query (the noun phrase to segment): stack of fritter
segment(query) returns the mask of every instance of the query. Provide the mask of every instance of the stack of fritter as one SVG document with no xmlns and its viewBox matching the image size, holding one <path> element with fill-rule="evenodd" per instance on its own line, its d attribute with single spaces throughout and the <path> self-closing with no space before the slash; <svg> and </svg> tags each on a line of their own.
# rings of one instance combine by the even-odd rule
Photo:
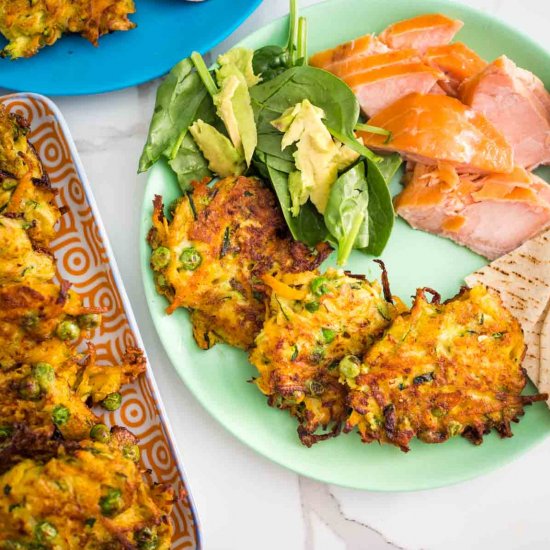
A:
<svg viewBox="0 0 550 550">
<path fill-rule="evenodd" d="M 0 526 L 0 548 L 78 548 L 118 547 L 169 548 L 171 529 L 168 520 L 174 496 L 170 488 L 148 486 L 138 466 L 139 450 L 132 435 L 121 428 L 108 429 L 90 407 L 97 404 L 112 412 L 121 405 L 120 388 L 145 370 L 145 362 L 141 350 L 129 347 L 120 365 L 97 365 L 94 344 L 80 345 L 101 323 L 102 308 L 87 307 L 66 281 L 55 283 L 55 258 L 48 248 L 55 235 L 55 225 L 63 212 L 55 205 L 55 194 L 39 159 L 27 138 L 28 126 L 21 117 L 10 115 L 0 105 L 0 372 Z"/>
<path fill-rule="evenodd" d="M 289 411 L 299 421 L 298 436 L 306 446 L 357 427 L 363 441 L 391 443 L 406 451 L 414 436 L 425 442 L 442 442 L 455 435 L 463 435 L 478 444 L 493 427 L 504 437 L 511 436 L 510 423 L 522 416 L 524 405 L 544 399 L 546 395 L 520 396 L 527 379 L 521 364 L 525 351 L 521 327 L 495 294 L 482 286 L 463 290 L 458 296 L 441 305 L 438 298 L 429 303 L 425 297 L 427 290 L 419 290 L 410 312 L 390 293 L 387 275 L 383 267 L 382 284 L 330 268 L 322 274 L 316 269 L 331 249 L 325 244 L 311 250 L 291 238 L 272 191 L 256 179 L 240 177 L 194 184 L 192 192 L 177 201 L 166 219 L 160 196 L 156 198 L 150 242 L 153 249 L 151 263 L 158 291 L 170 300 L 169 313 L 181 306 L 190 309 L 194 335 L 199 346 L 205 350 L 219 340 L 250 351 L 250 361 L 259 371 L 255 383 L 268 398 L 268 405 Z"/>
<path fill-rule="evenodd" d="M 110 32 L 130 30 L 136 26 L 127 17 L 136 11 L 133 0 L 0 0 L 0 32 L 10 42 L 0 54 L 4 57 L 17 58 L 34 56 L 42 47 L 54 44 L 64 33 L 77 33 L 88 39 L 92 44 L 97 45 L 99 37 Z"/>
</svg>

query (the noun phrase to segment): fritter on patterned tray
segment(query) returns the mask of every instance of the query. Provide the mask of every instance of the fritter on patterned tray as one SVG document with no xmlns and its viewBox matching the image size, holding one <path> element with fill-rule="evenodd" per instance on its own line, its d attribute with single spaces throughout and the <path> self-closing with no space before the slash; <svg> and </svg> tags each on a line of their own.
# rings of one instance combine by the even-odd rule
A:
<svg viewBox="0 0 550 550">
<path fill-rule="evenodd" d="M 193 192 L 180 199 L 172 209 L 173 216 L 171 222 L 164 217 L 161 197 L 156 197 L 154 204 L 153 227 L 149 235 L 149 241 L 152 247 L 151 265 L 154 271 L 157 290 L 169 299 L 168 314 L 182 306 L 190 309 L 194 336 L 199 346 L 206 350 L 220 340 L 244 349 L 250 348 L 265 319 L 265 304 L 268 288 L 260 277 L 266 273 L 274 271 L 296 272 L 314 269 L 324 260 L 330 251 L 329 244 L 322 243 L 313 250 L 291 238 L 273 192 L 256 178 L 230 177 L 209 186 L 206 181 L 194 184 Z"/>
<path fill-rule="evenodd" d="M 55 274 L 55 264 L 53 255 L 47 251 L 33 246 L 25 228 L 28 223 L 23 219 L 0 215 L 0 284 L 37 281 L 45 282 L 51 280 Z"/>
<path fill-rule="evenodd" d="M 135 12 L 134 0 L 0 0 L 0 32 L 10 42 L 0 54 L 4 57 L 18 58 L 34 56 L 42 47 L 52 45 L 65 33 L 78 33 L 96 45 L 100 36 L 113 31 L 123 31 L 132 29 L 136 26 L 128 19 L 128 15 Z"/>
<path fill-rule="evenodd" d="M 0 549 L 28 548 L 83 549 L 88 550 L 124 548 L 166 550 L 170 548 L 172 528 L 168 519 L 175 499 L 174 491 L 167 485 L 152 485 L 146 481 L 140 468 L 134 461 L 136 440 L 130 433 L 120 427 L 111 431 L 110 442 L 82 441 L 77 449 L 67 449 L 60 445 L 56 456 L 47 461 L 23 460 L 0 477 Z"/>
<path fill-rule="evenodd" d="M 351 431 L 356 425 L 364 442 L 392 443 L 407 452 L 411 438 L 417 437 L 426 443 L 440 443 L 456 435 L 462 435 L 477 445 L 494 427 L 503 438 L 512 436 L 510 424 L 522 415 L 526 404 L 545 399 L 546 395 L 520 396 L 526 382 L 526 376 L 521 364 L 525 351 L 523 336 L 519 323 L 502 304 L 498 295 L 480 285 L 470 289 L 463 289 L 456 297 L 441 304 L 437 294 L 427 288 L 418 291 L 411 311 L 396 318 L 383 337 L 368 350 L 362 362 L 349 372 L 346 381 L 350 389 L 348 403 L 353 410 L 346 424 L 345 431 Z M 434 293 L 432 301 L 428 302 L 426 292 Z"/>
<path fill-rule="evenodd" d="M 0 286 L 0 368 L 8 368 L 20 363 L 32 363 L 42 361 L 61 363 L 73 354 L 69 344 L 98 326 L 101 320 L 102 308 L 84 307 L 79 296 L 69 289 L 69 285 L 65 282 L 60 286 L 53 283 L 22 283 L 8 284 Z"/>
<path fill-rule="evenodd" d="M 348 413 L 346 403 L 347 388 L 339 382 L 339 364 L 347 355 L 361 355 L 397 314 L 400 305 L 394 305 L 386 283 L 384 293 L 379 282 L 371 282 L 330 268 L 324 275 L 314 272 L 283 275 L 280 280 L 267 276 L 267 281 L 273 288 L 268 317 L 261 332 L 256 339 L 256 346 L 250 354 L 250 361 L 259 370 L 259 376 L 255 381 L 260 390 L 266 395 L 271 406 L 289 410 L 299 421 L 298 433 L 303 443 L 308 446 L 317 441 L 337 434 Z M 316 433 L 320 428 L 331 430 L 323 434 Z M 387 283 L 385 272 L 382 279 Z"/>
<path fill-rule="evenodd" d="M 28 122 L 20 115 L 8 113 L 4 106 L 0 105 L 0 213 L 6 216 L 17 217 L 25 222 L 25 226 L 33 243 L 38 246 L 47 247 L 55 235 L 55 226 L 61 215 L 61 211 L 55 204 L 56 191 L 52 189 L 50 181 L 35 150 L 28 139 L 29 127 Z M 0 4 L 0 15 L 3 10 Z"/>
<path fill-rule="evenodd" d="M 10 438 L 22 425 L 30 433 L 51 437 L 56 429 L 65 439 L 81 439 L 89 437 L 91 428 L 98 423 L 98 417 L 86 406 L 101 403 L 105 408 L 113 410 L 119 407 L 121 399 L 119 391 L 123 385 L 132 381 L 145 370 L 145 362 L 142 352 L 135 348 L 129 348 L 123 357 L 121 364 L 112 366 L 97 365 L 94 346 L 89 344 L 88 353 L 76 354 L 63 364 L 54 364 L 42 361 L 34 364 L 24 364 L 8 370 L 0 370 L 0 426 L 6 431 L 3 442 L 0 446 L 7 450 L 11 444 Z M 0 460 L 3 453 L 0 447 Z"/>
</svg>

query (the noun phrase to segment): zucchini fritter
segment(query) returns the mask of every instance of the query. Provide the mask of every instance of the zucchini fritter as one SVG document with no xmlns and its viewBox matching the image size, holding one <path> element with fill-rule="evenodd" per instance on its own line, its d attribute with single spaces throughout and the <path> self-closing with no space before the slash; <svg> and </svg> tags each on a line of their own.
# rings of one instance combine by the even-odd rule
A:
<svg viewBox="0 0 550 550">
<path fill-rule="evenodd" d="M 52 189 L 50 181 L 34 148 L 28 139 L 29 125 L 24 118 L 16 114 L 9 114 L 4 106 L 0 105 L 0 213 L 13 217 L 17 217 L 25 222 L 24 227 L 27 231 L 33 243 L 38 246 L 47 247 L 55 236 L 55 226 L 60 217 L 62 212 L 55 203 L 56 191 Z M 0 0 L 0 15 L 2 9 Z"/>
<path fill-rule="evenodd" d="M 157 196 L 154 202 L 153 227 L 148 237 L 152 248 L 151 265 L 154 271 L 157 290 L 169 299 L 168 314 L 182 306 L 190 309 L 195 339 L 201 348 L 207 349 L 220 340 L 244 349 L 249 348 L 263 325 L 268 288 L 261 279 L 262 275 L 271 271 L 296 272 L 314 269 L 324 260 L 331 249 L 325 242 L 313 250 L 291 238 L 273 192 L 256 178 L 230 177 L 209 186 L 206 181 L 194 184 L 193 192 L 178 200 L 172 210 L 173 216 L 170 222 L 164 217 L 161 197 Z"/>
<path fill-rule="evenodd" d="M 77 450 L 69 450 L 61 446 L 56 456 L 45 462 L 28 459 L 17 464 L 0 477 L 0 548 L 44 548 L 93 550 L 113 548 L 169 550 L 172 528 L 168 520 L 174 500 L 173 489 L 164 485 L 150 486 L 145 480 L 139 467 L 132 459 L 135 438 L 124 429 L 113 429 L 109 443 L 82 441 Z"/>
<path fill-rule="evenodd" d="M 92 426 L 98 422 L 98 418 L 86 404 L 99 404 L 108 396 L 119 392 L 122 386 L 132 381 L 145 370 L 145 361 L 141 350 L 129 347 L 120 365 L 108 366 L 96 364 L 94 346 L 89 344 L 88 353 L 76 354 L 62 364 L 48 363 L 43 361 L 33 364 L 24 364 L 8 370 L 0 371 L 0 425 L 6 430 L 13 433 L 19 426 L 24 425 L 28 433 L 48 437 L 52 436 L 55 430 L 66 439 L 75 440 L 89 437 Z M 10 438 L 6 435 L 3 447 L 9 450 Z"/>
<path fill-rule="evenodd" d="M 271 406 L 289 410 L 299 421 L 298 433 L 302 442 L 308 446 L 317 441 L 337 434 L 342 423 L 347 417 L 346 395 L 348 389 L 339 382 L 339 363 L 345 356 L 362 354 L 398 313 L 398 309 L 390 300 L 389 291 L 385 299 L 379 282 L 371 282 L 330 268 L 324 275 L 314 272 L 282 275 L 281 280 L 267 278 L 273 287 L 268 317 L 261 332 L 256 339 L 256 346 L 250 354 L 250 361 L 259 370 L 259 376 L 255 381 L 260 390 L 266 395 Z M 319 428 L 332 431 L 322 434 L 315 434 Z"/>
<path fill-rule="evenodd" d="M 72 353 L 69 344 L 100 324 L 103 309 L 84 307 L 79 296 L 69 289 L 69 285 L 64 283 L 60 286 L 53 283 L 40 283 L 34 282 L 3 285 L 0 289 L 0 368 L 8 368 L 20 363 L 30 363 L 42 361 L 53 362 L 61 362 Z"/>
<path fill-rule="evenodd" d="M 47 251 L 34 247 L 26 231 L 27 222 L 19 218 L 14 218 L 0 215 L 0 284 L 6 284 L 12 282 L 40 281 L 45 282 L 51 280 L 55 274 L 55 264 L 53 256 Z"/>
<path fill-rule="evenodd" d="M 345 432 L 357 426 L 363 442 L 377 441 L 396 445 L 406 452 L 413 437 L 428 443 L 440 443 L 456 435 L 462 435 L 477 445 L 493 427 L 504 437 L 511 437 L 510 422 L 524 414 L 524 405 L 546 398 L 540 395 L 520 396 L 527 379 L 521 364 L 525 351 L 523 336 L 519 323 L 502 304 L 499 296 L 480 285 L 470 289 L 465 288 L 454 298 L 440 305 L 437 293 L 430 304 L 425 297 L 427 289 L 418 290 L 412 310 L 397 317 L 382 339 L 369 348 L 362 362 L 345 380 L 350 389 L 348 404 L 353 410 L 345 426 Z"/>
<path fill-rule="evenodd" d="M 65 33 L 77 33 L 88 39 L 92 44 L 97 45 L 99 37 L 113 31 L 131 30 L 135 25 L 128 19 L 128 15 L 135 12 L 134 0 L 0 0 L 0 31 L 10 43 L 3 50 L 0 55 L 14 59 L 34 56 L 42 47 L 52 45 Z"/>
</svg>

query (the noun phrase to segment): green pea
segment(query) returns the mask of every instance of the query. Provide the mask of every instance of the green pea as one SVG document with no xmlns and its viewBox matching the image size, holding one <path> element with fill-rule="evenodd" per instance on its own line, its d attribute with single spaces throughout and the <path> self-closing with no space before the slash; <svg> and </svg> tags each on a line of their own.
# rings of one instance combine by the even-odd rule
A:
<svg viewBox="0 0 550 550">
<path fill-rule="evenodd" d="M 55 373 L 53 368 L 51 364 L 44 362 L 39 362 L 34 365 L 33 370 L 33 376 L 36 380 L 43 391 L 47 391 L 51 386 L 55 379 Z"/>
<path fill-rule="evenodd" d="M 3 180 L 2 184 L 2 188 L 7 191 L 14 189 L 17 185 L 17 180 L 9 178 L 7 178 Z"/>
<path fill-rule="evenodd" d="M 306 310 L 312 313 L 316 312 L 319 308 L 319 302 L 315 301 L 311 301 L 313 302 L 307 302 L 305 305 Z"/>
<path fill-rule="evenodd" d="M 109 393 L 101 403 L 102 407 L 109 411 L 114 411 L 118 409 L 121 405 L 122 401 L 122 395 L 118 392 Z"/>
<path fill-rule="evenodd" d="M 31 330 L 37 327 L 39 320 L 38 314 L 33 312 L 31 312 L 24 315 L 21 321 L 21 325 L 24 329 Z"/>
<path fill-rule="evenodd" d="M 13 432 L 13 428 L 10 426 L 0 426 L 0 441 L 6 440 L 6 439 L 10 438 Z"/>
<path fill-rule="evenodd" d="M 314 396 L 318 396 L 323 394 L 325 390 L 325 389 L 324 385 L 320 382 L 316 380 L 309 380 L 306 384 L 310 394 Z"/>
<path fill-rule="evenodd" d="M 201 254 L 197 251 L 195 247 L 188 247 L 183 250 L 180 256 L 180 261 L 184 269 L 189 270 L 195 270 L 200 266 L 202 262 L 202 258 Z"/>
<path fill-rule="evenodd" d="M 57 426 L 63 425 L 67 423 L 71 415 L 70 411 L 66 406 L 62 405 L 57 405 L 53 410 L 51 415 L 53 423 Z"/>
<path fill-rule="evenodd" d="M 138 462 L 140 458 L 140 451 L 138 445 L 133 444 L 135 445 L 128 445 L 123 447 L 122 452 L 124 457 L 134 462 Z"/>
<path fill-rule="evenodd" d="M 139 550 L 155 550 L 158 546 L 158 537 L 156 533 L 156 529 L 147 527 L 138 531 L 135 536 L 136 543 Z"/>
<path fill-rule="evenodd" d="M 57 336 L 62 340 L 74 340 L 80 337 L 80 329 L 77 324 L 77 323 L 71 320 L 65 320 L 58 325 L 56 331 Z"/>
<path fill-rule="evenodd" d="M 168 266 L 171 258 L 171 254 L 169 249 L 163 246 L 160 246 L 153 251 L 151 255 L 151 265 L 154 271 L 158 271 L 162 270 Z"/>
<path fill-rule="evenodd" d="M 110 431 L 108 427 L 104 424 L 99 423 L 93 426 L 90 431 L 90 437 L 96 441 L 103 443 L 107 443 L 110 439 Z"/>
<path fill-rule="evenodd" d="M 91 313 L 87 314 L 80 315 L 77 319 L 78 324 L 81 329 L 86 330 L 90 330 L 98 328 L 100 326 L 102 318 L 100 314 Z"/>
<path fill-rule="evenodd" d="M 158 287 L 162 288 L 167 286 L 167 281 L 165 276 L 161 274 L 155 274 L 155 282 Z"/>
<path fill-rule="evenodd" d="M 328 328 L 322 328 L 322 333 L 324 341 L 328 344 L 329 343 L 333 342 L 337 334 L 335 330 Z"/>
<path fill-rule="evenodd" d="M 55 526 L 51 523 L 47 521 L 42 521 L 35 526 L 34 531 L 34 536 L 38 542 L 46 542 L 51 541 L 57 536 L 58 532 Z"/>
<path fill-rule="evenodd" d="M 39 383 L 33 376 L 28 376 L 21 380 L 20 385 L 19 383 L 18 393 L 21 398 L 27 400 L 36 400 L 40 398 L 41 392 L 41 388 Z"/>
<path fill-rule="evenodd" d="M 104 516 L 113 516 L 119 511 L 122 506 L 122 494 L 120 489 L 116 488 L 109 488 L 106 494 L 99 499 L 99 504 L 101 511 Z"/>
<path fill-rule="evenodd" d="M 311 291 L 317 296 L 320 296 L 329 292 L 328 285 L 327 287 L 328 279 L 325 277 L 317 277 L 311 281 L 310 286 Z"/>
<path fill-rule="evenodd" d="M 450 421 L 448 424 L 448 432 L 451 437 L 453 437 L 460 434 L 461 433 L 463 428 L 462 424 L 456 421 Z"/>
<path fill-rule="evenodd" d="M 340 361 L 339 366 L 340 373 L 347 378 L 355 378 L 360 372 L 360 361 L 356 356 L 350 355 L 345 357 Z"/>
</svg>

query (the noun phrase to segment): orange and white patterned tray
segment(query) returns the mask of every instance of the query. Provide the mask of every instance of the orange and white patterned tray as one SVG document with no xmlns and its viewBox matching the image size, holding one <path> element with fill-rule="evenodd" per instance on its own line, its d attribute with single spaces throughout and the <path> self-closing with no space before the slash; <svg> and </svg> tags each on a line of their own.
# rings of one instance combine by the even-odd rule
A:
<svg viewBox="0 0 550 550">
<path fill-rule="evenodd" d="M 85 305 L 106 307 L 109 311 L 103 315 L 103 324 L 94 336 L 93 341 L 97 349 L 98 362 L 113 364 L 119 361 L 126 348 L 134 345 L 143 349 L 143 343 L 87 179 L 65 121 L 57 107 L 47 98 L 34 94 L 14 94 L 0 98 L 9 111 L 21 113 L 31 124 L 30 138 L 40 157 L 55 189 L 59 191 L 57 199 L 59 206 L 67 206 L 69 211 L 62 216 L 53 248 L 57 261 L 59 276 L 71 282 L 73 287 L 83 298 Z M 177 492 L 188 495 L 176 503 L 172 516 L 175 533 L 172 550 L 201 548 L 197 518 L 186 484 L 182 466 L 172 441 L 171 434 L 152 372 L 149 368 L 146 374 L 123 390 L 123 405 L 115 413 L 109 413 L 108 422 L 126 427 L 139 438 L 143 466 L 151 471 L 153 481 L 172 484 Z"/>
</svg>

